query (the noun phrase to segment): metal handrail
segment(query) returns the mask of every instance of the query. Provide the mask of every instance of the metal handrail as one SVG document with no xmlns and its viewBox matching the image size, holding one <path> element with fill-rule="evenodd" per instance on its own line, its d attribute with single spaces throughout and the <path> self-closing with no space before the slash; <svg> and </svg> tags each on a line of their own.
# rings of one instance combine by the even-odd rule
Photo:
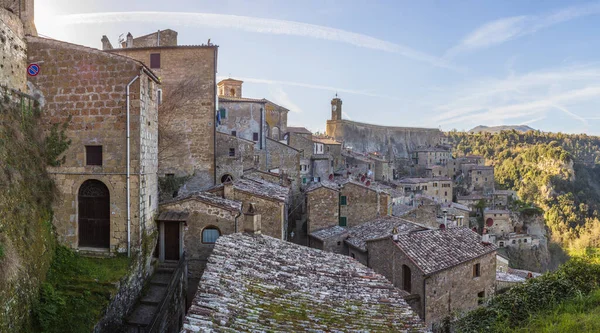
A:
<svg viewBox="0 0 600 333">
<path fill-rule="evenodd" d="M 144 331 L 147 333 L 152 333 L 157 332 L 160 327 L 160 322 L 161 324 L 165 315 L 164 308 L 167 302 L 173 294 L 175 289 L 175 284 L 179 281 L 180 277 L 184 272 L 184 268 L 186 257 L 184 252 L 179 260 L 178 265 L 168 285 L 167 290 L 165 296 L 160 303 L 157 309 L 157 314 L 160 314 L 160 316 L 155 316 L 149 324 Z"/>
</svg>

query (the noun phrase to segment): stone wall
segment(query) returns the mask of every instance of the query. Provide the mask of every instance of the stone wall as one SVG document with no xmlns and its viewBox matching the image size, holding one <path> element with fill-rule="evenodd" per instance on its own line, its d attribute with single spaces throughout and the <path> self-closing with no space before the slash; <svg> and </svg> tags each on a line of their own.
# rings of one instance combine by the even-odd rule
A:
<svg viewBox="0 0 600 333">
<path fill-rule="evenodd" d="M 25 91 L 26 87 L 27 76 L 26 72 L 27 68 L 27 46 L 24 37 L 24 32 L 23 25 L 18 16 L 0 7 L 0 86 L 2 86 L 21 91 Z"/>
<path fill-rule="evenodd" d="M 476 191 L 493 192 L 495 183 L 494 178 L 494 171 L 493 166 L 489 168 L 481 169 L 473 169 L 469 171 L 470 175 L 470 187 L 472 191 Z"/>
<path fill-rule="evenodd" d="M 317 177 L 321 180 L 327 180 L 329 176 L 334 173 L 331 166 L 331 161 L 330 156 L 326 155 L 313 155 L 316 156 L 311 159 L 311 177 Z"/>
<path fill-rule="evenodd" d="M 265 106 L 266 102 L 257 99 L 255 102 L 247 101 L 242 102 L 224 101 L 221 97 L 219 100 L 219 109 L 226 109 L 226 117 L 221 117 L 221 123 L 217 125 L 217 131 L 225 133 L 231 133 L 236 130 L 236 136 L 243 139 L 256 142 L 255 150 L 263 150 L 266 144 L 265 139 L 268 134 L 268 131 L 265 120 Z M 254 133 L 258 133 L 259 139 L 255 141 L 253 137 Z"/>
<path fill-rule="evenodd" d="M 170 29 L 164 30 L 138 37 L 133 39 L 133 47 L 137 48 L 144 47 L 171 46 L 177 46 L 177 39 L 178 33 Z"/>
<path fill-rule="evenodd" d="M 161 58 L 161 68 L 152 69 L 161 80 L 161 88 L 163 92 L 163 101 L 159 108 L 159 130 L 161 134 L 159 140 L 159 174 L 173 174 L 177 176 L 191 176 L 185 188 L 190 191 L 206 189 L 215 183 L 215 158 L 214 151 L 216 138 L 215 129 L 216 85 L 216 66 L 217 46 L 211 46 L 160 47 L 155 48 L 126 48 L 109 50 L 108 52 L 121 54 L 150 65 L 150 54 L 159 53 Z"/>
<path fill-rule="evenodd" d="M 295 193 L 298 191 L 301 183 L 300 176 L 300 152 L 295 148 L 269 138 L 266 138 L 266 170 L 279 169 L 279 173 L 283 173 L 292 180 L 292 189 Z"/>
<path fill-rule="evenodd" d="M 341 234 L 329 238 L 324 241 L 321 241 L 314 238 L 310 237 L 310 247 L 320 249 L 324 251 L 331 252 L 344 255 L 348 255 L 348 247 L 345 243 L 344 240 L 348 237 L 348 233 L 341 233 Z"/>
<path fill-rule="evenodd" d="M 334 226 L 339 224 L 339 192 L 325 187 L 321 187 L 306 193 L 308 220 L 307 218 L 308 234 L 309 234 L 319 229 Z"/>
<path fill-rule="evenodd" d="M 311 138 L 311 135 L 295 133 L 290 133 L 288 138 L 289 146 L 293 147 L 301 152 L 303 158 L 310 158 L 312 155 L 314 147 L 314 144 Z"/>
<path fill-rule="evenodd" d="M 269 137 L 275 140 L 279 140 L 283 138 L 283 134 L 287 132 L 287 116 L 288 110 L 285 108 L 271 102 L 267 102 L 265 109 L 266 124 L 268 127 L 268 137 Z"/>
<path fill-rule="evenodd" d="M 411 295 L 417 294 L 419 301 L 412 301 L 413 309 L 424 320 L 429 328 L 434 323 L 440 323 L 446 316 L 451 315 L 456 311 L 470 311 L 478 306 L 478 293 L 484 290 L 485 298 L 493 297 L 496 277 L 496 251 L 475 259 L 436 273 L 430 276 L 424 276 L 420 270 L 393 242 L 391 238 L 384 238 L 367 242 L 369 267 L 388 278 L 396 287 L 403 288 L 403 265 L 409 267 L 411 272 Z M 473 277 L 473 266 L 479 262 L 481 275 L 477 277 Z"/>
<path fill-rule="evenodd" d="M 217 143 L 215 151 L 216 158 L 217 184 L 222 183 L 222 179 L 224 175 L 229 174 L 235 179 L 241 178 L 245 170 L 256 166 L 254 162 L 254 143 L 250 141 L 236 137 L 226 133 L 217 132 Z M 230 149 L 234 149 L 234 156 L 230 156 Z"/>
<path fill-rule="evenodd" d="M 439 143 L 439 138 L 443 133 L 437 129 L 393 127 L 375 125 L 345 120 L 328 120 L 326 130 L 327 135 L 343 143 L 345 147 L 352 147 L 353 151 L 364 152 L 378 152 L 384 154 L 388 154 L 388 142 L 392 145 L 393 151 L 395 157 L 406 158 L 410 158 L 410 152 L 421 146 L 433 146 Z"/>
<path fill-rule="evenodd" d="M 199 279 L 202 275 L 208 258 L 215 244 L 208 244 L 202 243 L 202 232 L 205 227 L 212 226 L 217 227 L 222 235 L 226 235 L 236 232 L 236 223 L 238 223 L 237 231 L 241 231 L 243 218 L 236 218 L 241 213 L 225 209 L 191 198 L 186 200 L 169 203 L 161 204 L 161 210 L 185 211 L 190 214 L 187 220 L 187 224 L 184 229 L 184 249 L 188 261 L 190 277 Z"/>
<path fill-rule="evenodd" d="M 108 187 L 110 194 L 110 250 L 120 252 L 127 251 L 127 210 L 126 173 L 127 169 L 126 86 L 136 76 L 141 76 L 130 86 L 130 136 L 131 175 L 130 182 L 131 229 L 132 250 L 140 246 L 143 233 L 151 233 L 156 229 L 152 217 L 157 207 L 158 193 L 156 174 L 157 164 L 156 158 L 158 130 L 156 103 L 158 85 L 143 71 L 141 65 L 134 60 L 81 46 L 43 38 L 28 36 L 29 60 L 43 61 L 39 75 L 30 78 L 29 82 L 33 91 L 44 102 L 42 106 L 45 131 L 54 124 L 69 123 L 66 132 L 71 144 L 64 155 L 66 161 L 59 167 L 50 167 L 49 171 L 56 183 L 59 193 L 54 205 L 54 222 L 60 242 L 73 248 L 78 248 L 78 195 L 80 186 L 87 180 L 93 179 L 101 181 Z M 86 165 L 86 145 L 102 145 L 102 166 Z"/>
<path fill-rule="evenodd" d="M 377 217 L 380 213 L 379 193 L 375 190 L 366 187 L 351 183 L 346 183 L 340 191 L 340 196 L 346 196 L 347 200 L 347 205 L 342 205 L 340 208 L 340 217 L 347 217 L 347 226 L 352 227 Z"/>
<path fill-rule="evenodd" d="M 263 198 L 249 193 L 236 190 L 233 191 L 233 196 L 231 197 L 223 195 L 223 188 L 209 191 L 224 198 L 242 202 L 243 207 L 248 207 L 250 203 L 254 203 L 256 208 L 256 214 L 261 214 L 261 233 L 279 239 L 286 240 L 287 216 L 287 205 L 283 202 Z"/>
<path fill-rule="evenodd" d="M 15 15 L 21 20 L 24 30 L 23 30 L 26 35 L 30 35 L 37 36 L 37 32 L 34 21 L 34 0 L 0 0 L 0 9 L 5 9 Z M 0 22 L 4 21 L 5 17 L 0 18 Z"/>
</svg>

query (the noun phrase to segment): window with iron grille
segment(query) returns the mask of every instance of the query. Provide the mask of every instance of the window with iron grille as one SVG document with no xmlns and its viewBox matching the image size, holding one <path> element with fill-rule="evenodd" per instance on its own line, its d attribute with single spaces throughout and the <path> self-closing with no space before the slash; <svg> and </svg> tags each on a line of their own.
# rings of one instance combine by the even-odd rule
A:
<svg viewBox="0 0 600 333">
<path fill-rule="evenodd" d="M 92 165 L 101 166 L 102 164 L 102 146 L 85 146 L 86 148 L 86 165 Z"/>
<path fill-rule="evenodd" d="M 152 53 L 154 54 L 150 54 L 150 68 L 155 69 L 160 69 L 161 63 L 160 53 Z"/>
<path fill-rule="evenodd" d="M 235 157 L 235 148 L 229 148 L 229 156 L 231 157 Z"/>
</svg>

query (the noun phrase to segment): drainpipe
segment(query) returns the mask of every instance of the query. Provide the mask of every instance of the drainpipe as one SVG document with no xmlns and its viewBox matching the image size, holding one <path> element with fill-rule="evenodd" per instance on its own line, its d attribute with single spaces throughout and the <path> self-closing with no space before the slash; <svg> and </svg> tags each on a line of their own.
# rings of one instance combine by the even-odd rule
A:
<svg viewBox="0 0 600 333">
<path fill-rule="evenodd" d="M 422 304 L 423 310 L 423 318 L 422 318 L 425 323 L 426 319 L 426 282 L 430 277 L 428 276 L 423 279 L 423 300 Z"/>
<path fill-rule="evenodd" d="M 216 157 L 216 145 L 217 147 L 216 130 L 217 126 L 216 121 L 216 112 L 220 112 L 219 109 L 219 101 L 217 89 L 216 75 L 217 71 L 217 59 L 218 55 L 217 50 L 215 47 L 214 56 L 214 68 L 213 83 L 214 81 L 213 90 L 214 88 L 213 94 L 215 97 L 215 112 L 213 112 L 213 120 L 215 123 L 213 130 L 213 184 L 217 184 Z"/>
<path fill-rule="evenodd" d="M 238 227 L 238 218 L 242 215 L 243 209 L 243 203 L 240 208 L 240 210 L 237 216 L 235 216 L 234 229 L 234 233 L 237 233 L 239 228 Z"/>
<path fill-rule="evenodd" d="M 132 256 L 131 255 L 131 218 L 130 195 L 130 86 L 140 77 L 137 74 L 129 83 L 126 88 L 126 101 L 127 105 L 126 108 L 127 112 L 126 121 L 127 131 L 126 135 L 127 139 L 126 150 L 127 159 L 126 182 L 126 188 L 127 196 L 126 200 L 127 208 L 127 249 L 128 257 Z"/>
<path fill-rule="evenodd" d="M 260 132 L 259 137 L 260 143 L 259 145 L 261 151 L 263 148 L 263 135 L 264 137 L 263 128 L 264 117 L 263 114 L 263 109 L 261 106 L 260 111 Z"/>
</svg>

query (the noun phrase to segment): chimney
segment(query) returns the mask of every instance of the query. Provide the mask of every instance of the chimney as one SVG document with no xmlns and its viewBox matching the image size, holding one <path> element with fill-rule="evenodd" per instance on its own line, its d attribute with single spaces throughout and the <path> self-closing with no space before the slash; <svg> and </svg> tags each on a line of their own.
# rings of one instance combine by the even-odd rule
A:
<svg viewBox="0 0 600 333">
<path fill-rule="evenodd" d="M 244 232 L 252 234 L 261 234 L 261 215 L 257 213 L 255 203 L 250 203 L 247 211 L 244 215 Z"/>
<path fill-rule="evenodd" d="M 126 47 L 129 48 L 133 47 L 133 37 L 131 33 L 129 32 L 126 37 Z"/>
<path fill-rule="evenodd" d="M 229 182 L 223 183 L 224 189 L 223 196 L 225 199 L 234 200 L 234 193 L 233 184 L 230 180 Z"/>
<path fill-rule="evenodd" d="M 109 40 L 106 35 L 103 35 L 101 40 L 102 44 L 102 50 L 109 50 L 113 49 L 113 48 Z"/>
</svg>

